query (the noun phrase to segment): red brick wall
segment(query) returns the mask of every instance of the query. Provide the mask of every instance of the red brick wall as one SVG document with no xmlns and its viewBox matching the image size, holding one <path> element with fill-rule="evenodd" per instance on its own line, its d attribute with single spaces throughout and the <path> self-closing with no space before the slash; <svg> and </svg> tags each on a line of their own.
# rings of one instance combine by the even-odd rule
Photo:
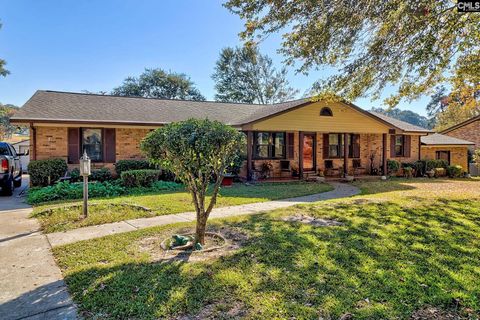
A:
<svg viewBox="0 0 480 320">
<path fill-rule="evenodd" d="M 475 149 L 480 149 L 480 120 L 476 120 L 476 121 L 446 133 L 444 134 L 446 135 L 461 139 L 462 139 L 475 143 Z"/>
</svg>

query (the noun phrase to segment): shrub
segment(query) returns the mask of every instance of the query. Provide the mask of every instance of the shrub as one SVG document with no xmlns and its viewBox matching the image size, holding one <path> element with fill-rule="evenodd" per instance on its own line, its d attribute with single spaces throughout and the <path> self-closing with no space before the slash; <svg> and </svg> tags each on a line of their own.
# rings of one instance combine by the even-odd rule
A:
<svg viewBox="0 0 480 320">
<path fill-rule="evenodd" d="M 388 172 L 391 173 L 396 173 L 400 168 L 400 163 L 398 161 L 389 159 L 388 161 L 387 159 L 387 164 Z"/>
<path fill-rule="evenodd" d="M 425 171 L 426 165 L 424 160 L 418 160 L 413 163 L 415 171 L 415 175 L 418 177 L 424 176 L 425 175 Z"/>
<path fill-rule="evenodd" d="M 80 181 L 81 176 L 80 175 L 80 170 L 77 168 L 76 168 L 72 170 L 69 175 L 70 177 L 70 182 L 76 182 Z"/>
<path fill-rule="evenodd" d="M 452 178 L 457 178 L 462 176 L 463 170 L 462 166 L 458 165 L 452 165 L 447 167 L 447 172 L 448 176 Z"/>
<path fill-rule="evenodd" d="M 122 184 L 127 187 L 150 187 L 155 182 L 159 180 L 160 171 L 158 170 L 142 169 L 144 170 L 131 170 L 122 172 L 121 177 Z"/>
<path fill-rule="evenodd" d="M 37 204 L 56 200 L 79 199 L 83 197 L 83 183 L 71 183 L 67 181 L 64 181 L 51 186 L 40 188 L 31 188 L 28 192 L 27 202 L 31 204 Z M 95 182 L 89 183 L 89 197 L 95 198 L 96 197 L 108 197 L 119 196 L 126 193 L 126 189 L 118 183 L 113 183 L 108 181 L 106 182 Z"/>
<path fill-rule="evenodd" d="M 444 177 L 446 174 L 446 170 L 445 168 L 437 167 L 433 169 L 435 173 L 435 177 Z"/>
<path fill-rule="evenodd" d="M 101 182 L 113 180 L 112 174 L 108 168 L 100 168 L 102 169 L 94 170 L 92 171 L 89 180 L 93 181 L 97 181 Z"/>
<path fill-rule="evenodd" d="M 122 172 L 127 171 L 135 170 L 148 169 L 154 169 L 155 167 L 147 161 L 145 160 L 119 160 L 115 165 L 115 170 L 118 176 L 121 176 Z"/>
<path fill-rule="evenodd" d="M 448 167 L 448 163 L 446 160 L 438 159 L 433 159 L 431 160 L 426 160 L 426 164 L 425 165 L 426 171 L 434 170 L 436 168 L 441 168 L 445 169 Z"/>
<path fill-rule="evenodd" d="M 30 176 L 30 180 L 33 186 L 46 186 L 54 183 L 64 176 L 68 169 L 66 161 L 62 159 L 50 159 L 46 160 L 33 160 L 29 162 L 28 169 Z"/>
<path fill-rule="evenodd" d="M 129 194 L 143 194 L 151 192 L 172 191 L 182 190 L 185 188 L 182 184 L 170 181 L 155 181 L 151 186 L 147 187 L 139 187 L 129 188 L 128 191 Z"/>
</svg>

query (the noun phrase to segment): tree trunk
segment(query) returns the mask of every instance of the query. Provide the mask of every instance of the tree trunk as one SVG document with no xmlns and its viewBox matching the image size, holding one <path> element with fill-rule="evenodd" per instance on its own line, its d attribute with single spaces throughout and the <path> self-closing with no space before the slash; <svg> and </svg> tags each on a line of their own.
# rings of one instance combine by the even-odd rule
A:
<svg viewBox="0 0 480 320">
<path fill-rule="evenodd" d="M 196 224 L 196 242 L 198 242 L 202 245 L 206 244 L 205 243 L 205 239 L 206 225 L 207 220 L 204 216 L 204 214 L 202 215 L 198 215 L 197 221 Z"/>
</svg>

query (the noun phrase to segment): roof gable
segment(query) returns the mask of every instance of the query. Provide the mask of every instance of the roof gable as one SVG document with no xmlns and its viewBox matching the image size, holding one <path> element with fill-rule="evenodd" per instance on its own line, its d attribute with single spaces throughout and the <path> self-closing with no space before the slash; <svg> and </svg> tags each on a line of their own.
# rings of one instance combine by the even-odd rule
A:
<svg viewBox="0 0 480 320">
<path fill-rule="evenodd" d="M 476 121 L 480 121 L 480 115 L 473 117 L 464 121 L 460 123 L 443 130 L 440 133 L 444 134 L 452 131 L 467 125 Z"/>
</svg>

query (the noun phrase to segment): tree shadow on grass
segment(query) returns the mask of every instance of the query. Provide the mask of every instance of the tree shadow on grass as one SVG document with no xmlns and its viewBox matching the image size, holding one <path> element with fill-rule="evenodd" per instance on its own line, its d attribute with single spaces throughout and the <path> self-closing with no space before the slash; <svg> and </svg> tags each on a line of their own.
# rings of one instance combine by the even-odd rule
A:
<svg viewBox="0 0 480 320">
<path fill-rule="evenodd" d="M 180 261 L 157 263 L 137 261 L 116 265 L 95 265 L 67 274 L 66 281 L 87 318 L 101 315 L 105 318 L 173 318 L 180 315 L 202 315 L 202 318 L 236 318 L 231 312 L 233 306 L 242 306 L 242 315 L 253 318 L 288 318 L 295 317 L 300 319 L 337 318 L 346 313 L 352 313 L 356 319 L 406 319 L 416 310 L 426 305 L 433 305 L 448 309 L 459 307 L 480 311 L 480 276 L 478 266 L 480 259 L 480 229 L 475 222 L 479 219 L 479 205 L 468 201 L 455 201 L 442 204 L 442 211 L 434 203 L 415 209 L 401 207 L 394 203 L 372 203 L 325 211 L 318 207 L 313 214 L 341 219 L 344 226 L 316 228 L 299 223 L 284 222 L 271 215 L 259 215 L 223 222 L 224 226 L 242 229 L 250 235 L 245 246 L 232 255 L 201 263 L 191 263 Z"/>
</svg>

